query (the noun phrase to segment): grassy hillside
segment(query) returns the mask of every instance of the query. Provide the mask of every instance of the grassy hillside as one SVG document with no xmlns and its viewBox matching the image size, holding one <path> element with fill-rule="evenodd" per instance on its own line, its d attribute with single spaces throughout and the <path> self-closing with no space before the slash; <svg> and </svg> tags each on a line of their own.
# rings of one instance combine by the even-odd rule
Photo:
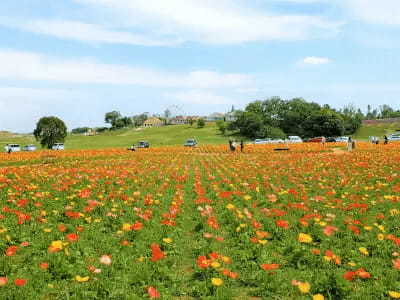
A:
<svg viewBox="0 0 400 300">
<path fill-rule="evenodd" d="M 178 125 L 155 128 L 135 129 L 127 129 L 103 133 L 96 136 L 72 135 L 68 136 L 65 144 L 67 149 L 87 149 L 110 148 L 126 148 L 141 140 L 145 140 L 149 142 L 151 146 L 182 145 L 188 138 L 195 138 L 201 144 L 214 144 L 227 143 L 229 137 L 221 135 L 214 123 L 207 123 L 204 128 L 192 127 L 188 125 Z M 5 144 L 10 143 L 17 143 L 21 145 L 30 144 L 37 144 L 32 136 L 12 136 L 14 135 L 0 136 L 0 151 L 3 151 Z"/>
<path fill-rule="evenodd" d="M 384 123 L 379 123 L 379 122 L 376 124 L 363 124 L 363 126 L 355 133 L 354 138 L 360 140 L 367 140 L 371 136 L 383 137 L 384 135 L 388 135 L 400 130 L 400 122 Z"/>
</svg>

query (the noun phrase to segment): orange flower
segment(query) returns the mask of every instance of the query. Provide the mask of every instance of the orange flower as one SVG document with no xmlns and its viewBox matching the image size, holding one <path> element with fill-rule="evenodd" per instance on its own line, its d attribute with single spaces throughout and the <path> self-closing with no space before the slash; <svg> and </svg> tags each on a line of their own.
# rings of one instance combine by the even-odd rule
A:
<svg viewBox="0 0 400 300">
<path fill-rule="evenodd" d="M 207 260 L 206 256 L 199 256 L 197 260 L 197 263 L 198 267 L 204 269 L 209 267 L 210 266 L 210 262 Z"/>
<path fill-rule="evenodd" d="M 26 279 L 18 278 L 14 280 L 14 284 L 17 286 L 24 286 L 27 282 L 27 280 Z"/>
<path fill-rule="evenodd" d="M 392 260 L 393 266 L 394 268 L 400 270 L 400 259 L 395 259 L 397 260 Z"/>
<path fill-rule="evenodd" d="M 74 233 L 71 233 L 66 235 L 66 239 L 70 242 L 77 242 L 79 240 L 79 236 L 78 235 Z"/>
<path fill-rule="evenodd" d="M 19 249 L 18 246 L 11 246 L 7 248 L 5 252 L 5 255 L 8 256 L 14 256 L 18 250 Z"/>
<path fill-rule="evenodd" d="M 133 230 L 138 231 L 142 229 L 143 228 L 143 224 L 141 222 L 137 222 L 135 223 L 132 225 L 131 225 L 130 229 Z"/>
<path fill-rule="evenodd" d="M 287 229 L 289 228 L 289 224 L 288 221 L 284 220 L 276 220 L 275 222 L 276 226 L 280 227 L 281 228 Z"/>
<path fill-rule="evenodd" d="M 49 266 L 50 265 L 46 262 L 43 262 L 39 264 L 39 268 L 43 270 L 47 270 Z"/>
<path fill-rule="evenodd" d="M 151 286 L 149 287 L 148 287 L 147 291 L 150 298 L 153 299 L 160 298 L 160 294 L 157 290 L 157 289 Z"/>
<path fill-rule="evenodd" d="M 165 256 L 164 252 L 162 252 L 159 245 L 154 243 L 152 245 L 151 243 L 152 256 L 151 261 L 155 262 L 164 258 L 165 258 Z"/>
<path fill-rule="evenodd" d="M 267 271 L 279 269 L 280 265 L 278 264 L 262 264 L 261 267 L 263 270 Z"/>
<path fill-rule="evenodd" d="M 0 277 L 0 287 L 3 286 L 5 286 L 6 285 L 8 281 L 7 277 Z"/>
</svg>

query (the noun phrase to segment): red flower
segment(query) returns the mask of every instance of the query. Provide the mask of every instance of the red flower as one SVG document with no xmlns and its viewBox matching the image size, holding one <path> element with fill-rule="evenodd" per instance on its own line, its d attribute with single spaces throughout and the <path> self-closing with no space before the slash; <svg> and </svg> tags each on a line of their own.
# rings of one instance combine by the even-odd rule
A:
<svg viewBox="0 0 400 300">
<path fill-rule="evenodd" d="M 338 228 L 337 227 L 328 225 L 328 226 L 325 227 L 323 231 L 323 233 L 327 236 L 332 236 L 330 235 L 334 234 L 334 232 L 338 231 Z"/>
<path fill-rule="evenodd" d="M 394 268 L 400 270 L 400 259 L 395 259 L 397 260 L 392 260 L 393 266 Z"/>
<path fill-rule="evenodd" d="M 0 287 L 3 286 L 5 286 L 6 285 L 8 281 L 7 277 L 0 277 Z"/>
<path fill-rule="evenodd" d="M 77 234 L 73 233 L 69 234 L 68 235 L 67 233 L 66 238 L 69 242 L 77 242 L 79 240 L 79 236 Z"/>
<path fill-rule="evenodd" d="M 288 221 L 284 220 L 276 220 L 276 226 L 280 227 L 281 228 L 287 229 L 289 228 L 289 224 Z"/>
<path fill-rule="evenodd" d="M 262 264 L 261 267 L 263 270 L 267 271 L 279 269 L 280 265 L 278 264 Z"/>
<path fill-rule="evenodd" d="M 46 262 L 43 262 L 39 264 L 39 268 L 43 270 L 47 270 L 49 266 L 50 265 Z"/>
<path fill-rule="evenodd" d="M 347 271 L 343 276 L 344 279 L 350 281 L 354 280 L 357 275 L 356 272 L 352 271 Z"/>
<path fill-rule="evenodd" d="M 131 226 L 131 230 L 139 231 L 140 230 L 143 228 L 143 224 L 141 222 L 137 222 L 132 225 Z"/>
<path fill-rule="evenodd" d="M 8 256 L 14 256 L 18 250 L 19 249 L 18 246 L 11 246 L 7 248 L 5 252 L 5 255 Z"/>
<path fill-rule="evenodd" d="M 207 260 L 206 256 L 199 256 L 197 260 L 197 263 L 198 267 L 204 269 L 209 267 L 210 266 L 210 262 Z"/>
<path fill-rule="evenodd" d="M 152 245 L 151 243 L 152 256 L 151 261 L 155 262 L 164 258 L 165 258 L 165 256 L 164 252 L 162 252 L 159 245 L 154 243 Z"/>
<path fill-rule="evenodd" d="M 157 290 L 157 289 L 151 286 L 149 286 L 147 291 L 150 298 L 153 299 L 160 298 L 160 294 Z"/>
<path fill-rule="evenodd" d="M 27 280 L 26 279 L 18 278 L 14 280 L 14 284 L 17 286 L 24 286 L 27 282 Z"/>
</svg>

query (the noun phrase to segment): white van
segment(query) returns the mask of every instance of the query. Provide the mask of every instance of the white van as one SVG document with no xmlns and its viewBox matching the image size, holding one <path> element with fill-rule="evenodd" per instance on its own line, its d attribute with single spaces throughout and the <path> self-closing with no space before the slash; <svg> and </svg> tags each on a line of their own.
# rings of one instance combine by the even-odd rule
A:
<svg viewBox="0 0 400 300">
<path fill-rule="evenodd" d="M 20 145 L 16 144 L 7 144 L 5 147 L 5 151 L 9 153 L 12 152 L 20 152 L 21 150 Z"/>
<path fill-rule="evenodd" d="M 298 136 L 288 136 L 288 142 L 291 143 L 301 143 L 303 142 L 301 138 Z"/>
<path fill-rule="evenodd" d="M 52 150 L 64 150 L 65 148 L 63 143 L 56 143 L 52 146 Z"/>
</svg>

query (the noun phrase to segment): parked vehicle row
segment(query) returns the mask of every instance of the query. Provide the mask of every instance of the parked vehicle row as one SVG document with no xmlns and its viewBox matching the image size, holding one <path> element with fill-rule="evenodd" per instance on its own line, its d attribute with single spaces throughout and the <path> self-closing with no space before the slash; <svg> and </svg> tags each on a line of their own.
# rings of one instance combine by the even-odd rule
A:
<svg viewBox="0 0 400 300">
<path fill-rule="evenodd" d="M 36 146 L 32 144 L 23 146 L 21 149 L 21 146 L 18 144 L 7 144 L 5 147 L 5 151 L 9 153 L 14 152 L 18 152 L 23 151 L 30 152 L 38 150 Z M 57 143 L 53 145 L 51 149 L 54 150 L 64 150 L 64 144 L 62 143 Z"/>
</svg>

